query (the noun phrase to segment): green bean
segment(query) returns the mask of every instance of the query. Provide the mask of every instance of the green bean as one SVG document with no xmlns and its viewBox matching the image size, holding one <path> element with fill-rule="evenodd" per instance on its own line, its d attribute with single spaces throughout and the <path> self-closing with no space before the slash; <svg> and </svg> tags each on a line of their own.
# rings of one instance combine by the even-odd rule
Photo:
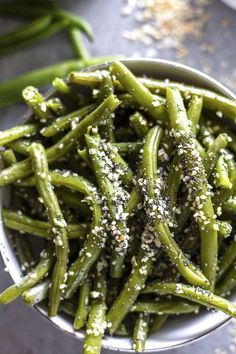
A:
<svg viewBox="0 0 236 354">
<path fill-rule="evenodd" d="M 151 335 L 152 333 L 156 333 L 164 324 L 168 318 L 168 314 L 165 314 L 161 315 L 156 315 L 153 319 L 151 323 L 150 330 Z"/>
<path fill-rule="evenodd" d="M 73 326 L 75 330 L 78 330 L 84 327 L 88 315 L 89 309 L 88 310 L 89 298 L 90 290 L 91 286 L 90 281 L 89 279 L 85 279 L 79 290 L 78 305 L 75 315 Z"/>
<path fill-rule="evenodd" d="M 73 70 L 80 70 L 86 66 L 95 65 L 102 63 L 106 61 L 112 60 L 112 57 L 101 57 L 99 58 L 91 58 L 84 60 L 70 60 L 66 61 L 29 72 L 11 80 L 8 80 L 0 84 L 0 95 L 1 99 L 0 103 L 0 107 L 4 107 L 11 104 L 21 101 L 21 92 L 26 86 L 31 85 L 37 85 L 37 87 L 41 87 L 49 83 L 56 77 L 65 77 Z"/>
<path fill-rule="evenodd" d="M 216 192 L 213 198 L 213 201 L 214 205 L 216 211 L 217 209 L 217 214 L 219 214 L 222 212 L 222 208 L 224 208 L 224 204 L 228 202 L 234 195 L 236 188 L 236 169 L 235 169 L 232 174 L 230 181 L 232 185 L 232 188 L 228 189 L 221 189 L 220 191 Z"/>
<path fill-rule="evenodd" d="M 37 304 L 46 299 L 46 296 L 47 298 L 49 288 L 50 280 L 46 280 L 25 291 L 21 294 L 21 296 L 25 304 L 32 307 L 33 306 Z"/>
<path fill-rule="evenodd" d="M 209 178 L 213 170 L 216 165 L 221 153 L 221 150 L 225 148 L 226 148 L 227 145 L 229 140 L 227 135 L 225 134 L 221 134 L 217 136 L 217 137 L 212 143 L 209 147 L 206 153 L 205 157 L 203 161 L 206 172 L 207 177 Z"/>
<path fill-rule="evenodd" d="M 175 89 L 167 88 L 167 101 L 171 127 L 173 131 L 175 141 L 180 159 L 184 160 L 184 168 L 183 173 L 187 176 L 191 177 L 187 184 L 188 192 L 192 199 L 192 195 L 194 192 L 194 199 L 192 203 L 195 213 L 195 218 L 198 224 L 201 238 L 200 260 L 204 275 L 207 277 L 213 287 L 215 282 L 217 263 L 218 245 L 217 228 L 215 222 L 215 215 L 208 187 L 208 182 L 202 161 L 196 150 L 196 146 L 192 138 L 191 132 L 183 101 L 179 91 Z"/>
<path fill-rule="evenodd" d="M 113 247 L 110 265 L 110 276 L 113 278 L 120 278 L 123 274 L 123 264 L 125 255 L 127 251 L 129 237 L 126 222 L 126 217 L 123 213 L 124 204 L 126 197 L 124 190 L 120 187 L 119 182 L 120 176 L 118 172 L 114 176 L 109 157 L 106 151 L 106 145 L 94 136 L 85 135 L 85 138 L 89 153 L 90 158 L 97 181 L 97 182 L 102 193 L 105 196 L 111 224 L 115 222 L 117 229 L 111 228 Z M 114 187 L 114 183 L 118 183 L 118 187 Z M 121 202 L 117 205 L 117 199 Z"/>
<path fill-rule="evenodd" d="M 8 16 L 28 18 L 32 19 L 32 17 L 36 17 L 45 15 L 48 11 L 48 7 L 36 6 L 30 6 L 26 4 L 21 4 L 23 3 L 17 4 L 15 2 L 13 7 L 11 3 L 1 3 L 0 6 L 0 14 L 3 15 Z"/>
<path fill-rule="evenodd" d="M 98 71 L 91 72 L 87 72 L 73 71 L 69 74 L 68 79 L 71 83 L 92 88 L 99 88 L 103 79 L 109 74 L 109 71 L 107 70 L 96 70 Z"/>
<path fill-rule="evenodd" d="M 67 109 L 60 99 L 58 98 L 50 98 L 52 99 L 48 99 L 46 103 L 48 108 L 54 113 L 56 117 L 64 115 L 67 113 Z"/>
<path fill-rule="evenodd" d="M 67 11 L 59 9 L 57 9 L 51 13 L 53 13 L 53 14 L 64 22 L 65 22 L 67 26 L 74 27 L 78 29 L 85 34 L 88 38 L 88 39 L 93 40 L 93 34 L 92 29 L 88 23 L 88 22 L 84 20 L 80 17 L 79 16 Z"/>
<path fill-rule="evenodd" d="M 47 159 L 45 149 L 41 144 L 33 143 L 29 149 L 30 155 L 32 159 L 32 163 L 35 177 L 36 185 L 39 194 L 43 201 L 52 230 L 56 251 L 56 256 L 57 260 L 52 275 L 52 282 L 49 293 L 49 309 L 48 313 L 50 317 L 56 316 L 60 301 L 62 290 L 64 287 L 65 277 L 67 268 L 68 254 L 69 250 L 66 227 L 66 223 L 59 205 L 58 200 L 52 186 L 49 174 Z"/>
<path fill-rule="evenodd" d="M 74 318 L 76 309 L 76 307 L 75 303 L 71 301 L 71 299 L 69 300 L 64 300 L 61 302 L 59 310 L 65 313 L 65 314 L 70 316 L 70 317 Z"/>
<path fill-rule="evenodd" d="M 147 121 L 140 112 L 136 111 L 138 112 L 133 113 L 129 118 L 130 123 L 132 128 L 133 128 L 138 137 L 144 137 L 147 133 L 149 129 L 148 127 L 148 123 Z"/>
<path fill-rule="evenodd" d="M 235 261 L 227 270 L 227 271 L 223 277 L 222 277 L 217 285 L 216 290 L 216 294 L 218 294 L 222 296 L 229 295 L 236 285 L 236 268 Z"/>
<path fill-rule="evenodd" d="M 236 212 L 236 198 L 233 197 L 233 198 L 228 199 L 224 204 L 223 208 L 223 212 L 235 214 Z"/>
<path fill-rule="evenodd" d="M 121 102 L 121 106 L 120 107 L 124 109 L 143 109 L 140 105 L 130 94 L 125 93 L 123 94 L 119 94 L 118 97 Z"/>
<path fill-rule="evenodd" d="M 197 96 L 201 96 L 203 100 L 203 106 L 204 108 L 216 111 L 221 111 L 223 115 L 230 119 L 234 121 L 236 113 L 236 105 L 235 101 L 225 97 L 213 92 L 203 89 L 187 85 L 174 82 L 169 82 L 143 78 L 139 78 L 139 82 L 152 92 L 157 92 L 162 95 L 166 93 L 167 88 L 178 89 L 183 96 L 183 97 L 187 97 L 195 95 Z"/>
<path fill-rule="evenodd" d="M 120 155 L 124 156 L 131 153 L 139 153 L 140 150 L 142 146 L 142 143 L 126 142 L 119 142 L 121 143 L 116 142 L 118 143 L 113 143 L 113 146 L 117 147 L 120 154 Z"/>
<path fill-rule="evenodd" d="M 170 212 L 171 213 L 173 213 L 174 208 L 176 207 L 177 195 L 181 181 L 182 177 L 182 171 L 181 171 L 179 158 L 177 154 L 175 154 L 172 160 L 168 177 L 167 186 L 165 191 L 165 195 L 168 199 L 168 204 Z"/>
<path fill-rule="evenodd" d="M 139 191 L 139 187 L 137 186 L 135 186 L 132 190 L 130 194 L 130 197 L 127 203 L 127 205 L 124 211 L 126 212 L 124 213 L 132 214 L 132 213 L 138 205 L 141 200 L 141 197 Z"/>
<path fill-rule="evenodd" d="M 198 270 L 196 266 L 189 261 L 179 248 L 177 244 L 172 236 L 167 223 L 164 216 L 158 212 L 158 208 L 153 208 L 152 202 L 148 207 L 149 211 L 153 209 L 155 229 L 158 235 L 158 238 L 164 247 L 173 264 L 177 266 L 178 270 L 183 277 L 191 283 L 195 285 L 207 286 L 207 280 L 202 273 Z M 160 133 L 160 129 L 158 126 L 151 129 L 148 134 L 143 148 L 143 156 L 142 160 L 143 168 L 143 184 L 141 188 L 144 188 L 146 195 L 147 203 L 156 199 L 160 198 L 160 196 L 155 194 L 154 190 L 155 189 L 155 175 L 152 174 L 153 165 L 155 162 L 155 157 L 153 156 L 156 152 L 156 149 L 153 145 L 155 139 L 155 135 Z M 145 185 L 149 185 L 146 191 L 145 189 Z"/>
<path fill-rule="evenodd" d="M 89 58 L 89 55 L 87 50 L 85 46 L 82 41 L 80 31 L 76 28 L 70 27 L 66 30 L 68 31 L 69 38 L 73 48 L 74 52 L 76 58 L 81 59 L 85 59 Z"/>
<path fill-rule="evenodd" d="M 236 259 L 236 242 L 233 238 L 233 240 L 230 245 L 226 250 L 219 262 L 218 281 L 226 275 L 229 268 L 232 266 Z"/>
<path fill-rule="evenodd" d="M 74 142 L 85 133 L 88 127 L 97 124 L 107 116 L 108 114 L 116 109 L 119 103 L 115 96 L 110 95 L 98 108 L 87 116 L 78 124 L 76 128 L 68 133 L 61 139 L 52 146 L 46 150 L 47 159 L 49 164 L 54 162 L 68 153 L 74 146 Z M 17 181 L 17 180 L 27 177 L 32 173 L 31 161 L 30 157 L 0 172 L 0 185 L 1 187 Z"/>
<path fill-rule="evenodd" d="M 11 149 L 7 149 L 3 151 L 1 155 L 4 165 L 4 167 L 8 167 L 12 165 L 17 162 L 17 161 L 14 151 Z"/>
<path fill-rule="evenodd" d="M 193 95 L 191 99 L 187 113 L 188 119 L 189 119 L 191 123 L 191 127 L 192 133 L 194 136 L 196 135 L 198 123 L 200 119 L 202 111 L 203 104 L 203 100 L 201 96 L 199 96 Z"/>
<path fill-rule="evenodd" d="M 79 96 L 76 91 L 72 88 L 62 79 L 58 77 L 56 77 L 52 82 L 53 87 L 60 93 L 67 96 L 73 101 L 77 103 L 78 103 L 79 97 Z"/>
<path fill-rule="evenodd" d="M 30 136 L 36 133 L 38 129 L 38 126 L 35 124 L 27 124 L 23 125 L 19 125 L 4 131 L 5 132 L 0 132 L 0 146 L 2 146 L 10 143 L 22 137 L 27 136 L 25 137 Z"/>
<path fill-rule="evenodd" d="M 33 253 L 32 248 L 30 244 L 27 239 L 25 239 L 21 240 L 16 234 L 15 241 L 15 245 L 17 257 L 21 265 L 21 269 L 25 275 L 25 273 L 27 273 L 32 270 L 32 269 L 35 265 L 35 260 L 33 256 Z"/>
<path fill-rule="evenodd" d="M 223 149 L 227 146 L 228 142 L 228 138 L 226 134 L 221 134 L 214 140 L 212 140 L 211 144 L 208 145 L 209 147 L 207 151 L 203 160 L 204 165 L 207 178 L 211 176 L 212 172 L 216 165 L 216 163 L 221 153 L 221 149 Z M 177 233 L 183 232 L 182 231 L 191 213 L 191 209 L 184 207 L 186 208 L 181 211 L 181 215 L 179 215 L 177 222 Z M 188 195 L 184 195 L 180 204 L 184 206 L 188 203 Z"/>
<path fill-rule="evenodd" d="M 89 114 L 96 108 L 96 104 L 91 104 L 78 110 L 68 114 L 55 120 L 52 124 L 46 127 L 45 127 L 41 130 L 41 134 L 46 137 L 51 137 L 70 128 L 75 129 L 75 128 L 81 120 L 83 118 Z"/>
<path fill-rule="evenodd" d="M 124 287 L 109 310 L 107 314 L 107 321 L 109 325 L 108 331 L 112 334 L 117 330 L 120 325 L 138 296 L 142 288 L 145 283 L 147 278 L 150 273 L 152 266 L 152 259 L 147 255 L 147 251 L 141 247 L 138 254 L 134 264 L 133 269 Z M 140 269 L 142 270 L 140 273 Z"/>
<path fill-rule="evenodd" d="M 21 213 L 20 213 L 5 209 L 2 209 L 2 217 L 4 225 L 9 228 L 15 230 L 19 231 L 21 233 L 27 233 L 44 238 L 52 239 L 53 234 L 50 224 L 47 222 L 42 221 L 33 219 Z M 68 224 L 66 228 L 69 239 L 84 239 L 88 232 L 89 228 L 88 224 L 85 223 L 81 224 Z"/>
<path fill-rule="evenodd" d="M 228 167 L 225 160 L 223 155 L 221 155 L 218 160 L 216 164 L 216 186 L 219 187 L 223 188 L 228 189 L 232 188 L 232 184 L 231 184 L 228 171 Z"/>
<path fill-rule="evenodd" d="M 17 50 L 27 47 L 32 44 L 34 43 L 50 37 L 54 35 L 65 28 L 66 27 L 65 23 L 62 22 L 64 21 L 54 21 L 43 29 L 37 33 L 33 34 L 35 35 L 25 37 L 25 38 L 15 42 L 8 45 L 1 46 L 0 51 L 0 55 L 11 53 L 16 51 Z"/>
<path fill-rule="evenodd" d="M 113 133 L 114 127 L 114 116 L 115 115 L 111 114 L 107 117 L 107 119 L 102 126 L 101 124 L 101 132 L 103 137 L 109 141 L 113 142 L 115 141 L 114 132 Z M 113 84 L 110 75 L 106 75 L 103 79 L 100 86 L 100 90 L 99 101 L 101 102 L 111 94 L 114 92 Z"/>
<path fill-rule="evenodd" d="M 222 112 L 225 116 L 234 121 L 236 114 L 236 103 L 230 99 L 208 90 L 195 87 L 188 85 L 175 82 L 168 81 L 164 81 L 153 79 L 145 78 L 137 78 L 140 84 L 153 93 L 157 92 L 161 95 L 165 95 L 167 87 L 178 89 L 184 97 L 188 100 L 190 95 L 193 96 L 198 96 L 202 97 L 203 103 L 203 107 L 211 110 L 218 111 Z M 96 88 L 98 87 L 101 81 L 101 77 L 100 72 L 87 72 L 85 73 L 79 73 L 80 77 L 78 81 L 81 85 L 84 85 Z M 114 80 L 114 84 L 116 88 L 122 91 L 124 90 L 124 88 L 128 91 L 126 86 L 118 78 L 118 82 Z"/>
<path fill-rule="evenodd" d="M 77 150 L 79 156 L 81 160 L 83 160 L 90 169 L 92 170 L 92 166 L 89 156 L 87 149 L 86 148 L 82 150 L 80 149 Z"/>
<path fill-rule="evenodd" d="M 41 259 L 35 268 L 33 269 L 16 284 L 13 285 L 8 288 L 0 294 L 0 303 L 3 304 L 7 304 L 9 303 L 19 296 L 25 291 L 31 288 L 41 280 L 49 271 L 53 265 L 54 262 L 54 258 L 52 252 L 52 248 L 50 244 L 42 254 Z"/>
<path fill-rule="evenodd" d="M 66 298 L 70 298 L 76 290 L 83 282 L 92 266 L 99 256 L 101 250 L 104 246 L 106 235 L 103 230 L 102 223 L 102 212 L 98 193 L 95 187 L 84 178 L 73 174 L 64 173 L 59 171 L 52 171 L 50 174 L 53 185 L 66 187 L 77 191 L 86 195 L 87 197 L 87 201 L 93 209 L 93 219 L 91 227 L 91 231 L 88 236 L 88 238 L 84 245 L 84 247 L 80 250 L 78 258 L 73 262 L 69 268 L 66 284 L 67 286 L 63 295 Z"/>
<path fill-rule="evenodd" d="M 139 315 L 138 313 L 135 323 L 133 337 L 133 347 L 136 352 L 143 352 L 145 349 L 145 344 L 148 334 L 150 318 L 149 314 L 144 313 L 140 313 Z"/>
<path fill-rule="evenodd" d="M 37 34 L 46 28 L 51 23 L 52 17 L 48 15 L 46 15 L 32 21 L 32 22 L 25 24 L 15 30 L 0 35 L 0 45 L 3 46 L 8 46 L 12 44 L 14 45 L 16 43 L 27 38 L 32 37 L 36 34 Z"/>
<path fill-rule="evenodd" d="M 32 142 L 26 139 L 21 139 L 14 141 L 7 145 L 13 149 L 13 151 L 20 153 L 20 154 L 25 156 L 29 156 L 29 154 L 28 149 Z"/>
<path fill-rule="evenodd" d="M 118 336 L 125 337 L 129 336 L 129 334 L 128 330 L 127 330 L 125 325 L 122 323 L 119 328 L 118 328 L 114 334 L 114 336 Z"/>
<path fill-rule="evenodd" d="M 133 173 L 132 171 L 126 162 L 121 156 L 118 151 L 118 148 L 113 146 L 109 143 L 107 143 L 108 151 L 109 149 L 111 153 L 110 156 L 111 160 L 114 164 L 116 169 L 122 170 L 121 176 L 120 177 L 122 181 L 124 184 L 129 186 L 132 185 L 133 179 Z"/>
<path fill-rule="evenodd" d="M 46 103 L 45 99 L 43 97 L 36 88 L 32 86 L 28 86 L 23 90 L 22 95 L 24 99 L 27 104 L 32 110 L 36 117 L 39 121 L 44 123 L 48 120 L 54 117 L 53 116 L 53 115 Z"/>
<path fill-rule="evenodd" d="M 92 354 L 99 354 L 101 349 L 102 336 L 103 336 L 106 326 L 106 276 L 104 268 L 101 270 L 97 269 L 96 271 L 95 278 L 93 284 L 93 292 L 91 292 L 91 299 L 89 315 L 85 333 L 84 348 L 83 353 Z"/>
<path fill-rule="evenodd" d="M 144 87 L 139 80 L 137 80 L 135 76 L 131 73 L 129 69 L 124 66 L 121 62 L 113 62 L 110 68 L 111 74 L 116 76 L 117 80 L 121 83 L 130 94 L 131 96 L 135 98 L 141 106 L 145 108 L 152 118 L 156 121 L 166 121 L 166 109 L 162 102 L 152 95 L 149 90 Z"/>
<path fill-rule="evenodd" d="M 163 300 L 161 299 L 154 302 L 146 301 L 137 301 L 131 309 L 131 311 L 136 312 L 144 312 L 150 314 L 180 314 L 185 313 L 198 312 L 199 308 L 199 306 L 195 304 L 186 302 L 181 300 Z"/>
<path fill-rule="evenodd" d="M 233 229 L 233 228 L 230 222 L 228 221 L 217 221 L 217 224 L 219 229 L 218 231 L 219 237 L 224 238 L 225 238 L 229 237 Z"/>
<path fill-rule="evenodd" d="M 225 299 L 221 297 L 216 295 L 209 291 L 199 287 L 196 287 L 180 283 L 168 282 L 163 282 L 153 281 L 152 283 L 148 284 L 142 292 L 144 294 L 152 293 L 156 293 L 162 295 L 169 294 L 173 295 L 195 302 L 208 308 L 212 308 L 218 310 L 220 310 L 229 315 L 236 318 L 236 306 L 232 303 Z"/>
<path fill-rule="evenodd" d="M 146 234 L 142 237 L 143 243 L 141 247 L 133 269 L 123 289 L 107 314 L 107 321 L 112 323 L 109 332 L 114 333 L 133 304 L 146 281 L 148 275 L 152 267 L 152 261 L 153 251 L 149 249 L 149 245 L 145 243 L 145 238 Z M 157 149 L 161 139 L 162 131 L 158 126 L 151 129 L 146 137 L 143 149 L 142 169 L 146 180 L 148 180 L 149 189 L 152 193 L 148 193 L 146 198 L 151 199 L 150 194 L 153 201 L 153 191 L 155 183 L 155 178 L 157 173 L 156 169 Z M 168 247 L 167 251 L 171 256 L 174 262 L 178 262 L 178 266 L 182 274 L 186 274 L 193 281 L 200 282 L 206 284 L 206 280 L 196 268 L 192 265 L 185 265 L 186 262 L 180 251 L 174 241 L 171 234 L 168 240 Z M 167 247 L 166 236 L 160 236 L 160 227 L 155 224 L 158 235 L 162 242 L 164 241 Z"/>
</svg>

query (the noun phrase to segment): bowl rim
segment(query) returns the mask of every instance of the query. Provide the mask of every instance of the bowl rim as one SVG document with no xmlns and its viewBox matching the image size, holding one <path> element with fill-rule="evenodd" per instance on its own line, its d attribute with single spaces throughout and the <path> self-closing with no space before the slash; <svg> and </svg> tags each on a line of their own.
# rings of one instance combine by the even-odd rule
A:
<svg viewBox="0 0 236 354">
<path fill-rule="evenodd" d="M 190 66 L 173 61 L 164 59 L 157 59 L 144 57 L 140 58 L 134 58 L 123 58 L 118 60 L 125 64 L 137 65 L 142 63 L 161 64 L 169 66 L 178 70 L 181 69 L 190 74 L 193 73 L 203 79 L 210 84 L 214 86 L 221 91 L 221 95 L 222 95 L 231 99 L 236 100 L 236 95 L 231 90 L 221 83 L 209 75 L 204 73 L 197 69 L 190 67 Z M 158 348 L 152 349 L 145 349 L 144 353 L 164 352 L 170 350 L 179 348 L 188 344 L 199 340 L 207 336 L 215 330 L 226 324 L 231 318 L 230 316 L 226 316 L 223 320 L 210 329 L 205 333 L 200 334 L 193 338 L 187 339 L 181 343 L 174 344 L 167 347 Z M 42 315 L 42 316 L 52 324 L 80 341 L 84 340 L 84 333 L 80 331 L 78 332 L 72 332 L 65 328 L 63 328 L 51 318 L 49 318 L 43 308 L 39 305 L 32 306 L 32 308 Z M 86 72 L 98 70 L 102 70 L 112 64 L 112 61 L 104 62 L 105 63 L 87 67 L 79 71 Z M 135 353 L 134 349 L 126 349 L 115 347 L 110 345 L 104 344 L 104 341 L 102 341 L 102 348 L 106 349 L 106 350 L 131 353 Z M 7 257 L 4 252 L 2 242 L 0 242 L 0 251 L 3 261 L 6 266 L 8 265 Z M 32 112 L 28 109 L 20 122 L 24 122 L 31 118 Z M 57 90 L 53 88 L 49 88 L 46 92 L 45 97 L 51 97 Z M 16 277 L 11 269 L 9 269 L 9 274 L 14 282 L 15 282 Z"/>
</svg>

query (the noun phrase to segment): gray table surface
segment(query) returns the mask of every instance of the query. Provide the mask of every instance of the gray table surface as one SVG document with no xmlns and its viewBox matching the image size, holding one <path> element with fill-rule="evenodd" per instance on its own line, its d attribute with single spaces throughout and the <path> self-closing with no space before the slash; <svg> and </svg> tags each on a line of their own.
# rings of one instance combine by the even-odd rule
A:
<svg viewBox="0 0 236 354">
<path fill-rule="evenodd" d="M 81 343 L 53 326 L 34 311 L 26 307 L 18 300 L 13 303 L 0 309 L 0 354 L 59 354 L 82 353 Z M 78 1 L 68 0 L 65 5 L 70 9 L 80 14 L 90 21 L 94 29 L 95 35 L 95 42 L 88 45 L 91 55 L 97 55 L 123 54 L 128 57 L 147 56 L 153 55 L 160 58 L 175 60 L 174 51 L 167 49 L 154 51 L 140 43 L 129 42 L 121 36 L 122 30 L 132 28 L 135 21 L 133 17 L 121 17 L 120 12 L 122 4 L 122 0 L 82 0 Z M 190 39 L 186 42 L 190 55 L 180 60 L 182 62 L 208 73 L 236 92 L 236 69 L 235 65 L 236 51 L 235 41 L 236 31 L 236 13 L 222 4 L 220 0 L 214 0 L 211 5 L 209 11 L 210 15 L 202 41 L 215 47 L 215 52 L 211 54 L 200 49 L 199 43 Z M 5 56 L 0 59 L 0 81 L 11 78 L 26 71 L 73 57 L 72 53 L 64 34 L 61 34 L 14 55 Z M 224 326 L 196 342 L 178 349 L 166 351 L 170 354 L 184 354 L 191 353 L 196 354 L 202 352 L 211 354 L 217 353 L 216 348 L 236 353 L 236 349 L 232 345 L 232 322 Z M 19 121 L 26 108 L 23 104 L 0 110 L 0 130 L 12 126 Z M 0 263 L 0 291 L 12 283 L 8 274 L 3 271 L 4 265 Z M 0 32 L 10 29 L 16 24 L 12 21 L 0 19 Z M 226 18 L 230 25 L 226 28 L 222 28 L 222 23 Z"/>
</svg>

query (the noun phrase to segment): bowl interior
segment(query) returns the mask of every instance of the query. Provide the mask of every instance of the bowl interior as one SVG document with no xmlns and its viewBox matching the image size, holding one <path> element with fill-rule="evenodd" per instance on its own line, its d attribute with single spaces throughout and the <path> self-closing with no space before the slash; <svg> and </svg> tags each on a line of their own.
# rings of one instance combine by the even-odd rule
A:
<svg viewBox="0 0 236 354">
<path fill-rule="evenodd" d="M 196 339 L 208 333 L 221 325 L 227 321 L 229 317 L 221 313 L 210 311 L 201 311 L 199 315 L 188 315 L 172 318 L 161 328 L 159 332 L 150 336 L 147 341 L 146 346 L 146 351 L 159 351 L 172 348 Z M 193 85 L 212 90 L 225 96 L 235 99 L 235 95 L 217 81 L 202 73 L 189 67 L 172 62 L 161 60 L 138 59 L 140 60 L 125 60 L 123 61 L 131 71 L 138 75 L 162 79 L 169 79 L 183 83 L 187 83 Z M 21 269 L 8 238 L 9 236 L 8 232 L 0 223 L 0 233 L 1 237 L 0 246 L 2 257 L 14 282 L 19 281 L 22 275 Z M 119 337 L 112 337 L 106 336 L 103 341 L 104 348 L 122 351 L 132 351 L 132 343 L 130 339 Z M 51 320 L 55 325 L 81 339 L 84 337 L 83 332 L 74 332 L 72 324 L 72 319 L 65 315 L 59 315 Z M 9 199 L 9 191 L 6 187 L 4 191 L 0 189 L 0 203 L 6 205 Z M 104 64 L 91 69 L 91 70 L 102 69 L 106 69 L 109 64 Z M 39 312 L 46 316 L 45 311 L 40 305 L 36 307 Z M 236 295 L 231 298 L 236 301 Z M 30 118 L 30 113 L 26 118 Z M 53 94 L 52 90 L 49 95 Z"/>
</svg>

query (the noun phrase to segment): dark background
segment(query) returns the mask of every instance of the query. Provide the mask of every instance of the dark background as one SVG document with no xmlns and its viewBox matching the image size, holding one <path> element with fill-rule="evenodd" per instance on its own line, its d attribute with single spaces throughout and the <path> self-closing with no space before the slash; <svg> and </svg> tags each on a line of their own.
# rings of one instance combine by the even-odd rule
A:
<svg viewBox="0 0 236 354">
<path fill-rule="evenodd" d="M 34 311 L 28 308 L 18 300 L 10 305 L 0 308 L 0 354 L 73 354 L 82 352 L 81 343 L 53 326 Z M 235 40 L 236 36 L 236 12 L 228 8 L 219 0 L 214 0 L 209 8 L 209 16 L 201 43 L 205 43 L 207 48 L 213 48 L 213 52 L 209 49 L 204 51 L 200 43 L 190 38 L 186 42 L 189 52 L 189 56 L 179 59 L 178 61 L 189 65 L 211 75 L 236 92 L 236 68 L 235 64 L 236 52 Z M 175 60 L 175 51 L 167 49 L 157 50 L 137 42 L 129 42 L 122 37 L 122 31 L 133 27 L 135 20 L 133 16 L 125 17 L 121 15 L 122 0 L 84 0 L 76 1 L 70 0 L 65 2 L 68 9 L 78 13 L 90 22 L 94 29 L 95 37 L 94 43 L 90 44 L 86 42 L 92 56 L 98 56 L 117 54 L 122 54 L 129 57 L 153 56 L 166 59 Z M 19 53 L 0 58 L 0 81 L 12 78 L 27 71 L 64 60 L 72 58 L 73 54 L 66 39 L 66 35 L 62 33 Z M 167 351 L 168 354 L 196 354 L 200 353 L 219 354 L 230 352 L 236 353 L 236 348 L 233 343 L 232 329 L 233 325 L 231 322 L 202 339 L 179 349 Z M 12 126 L 21 119 L 26 107 L 22 104 L 9 108 L 0 110 L 1 119 L 0 130 Z M 4 266 L 1 262 L 0 273 L 0 291 L 12 283 L 8 274 L 3 271 Z M 0 32 L 12 29 L 17 23 L 12 20 L 0 19 Z M 217 351 L 216 348 L 221 348 L 222 352 Z"/>
</svg>

